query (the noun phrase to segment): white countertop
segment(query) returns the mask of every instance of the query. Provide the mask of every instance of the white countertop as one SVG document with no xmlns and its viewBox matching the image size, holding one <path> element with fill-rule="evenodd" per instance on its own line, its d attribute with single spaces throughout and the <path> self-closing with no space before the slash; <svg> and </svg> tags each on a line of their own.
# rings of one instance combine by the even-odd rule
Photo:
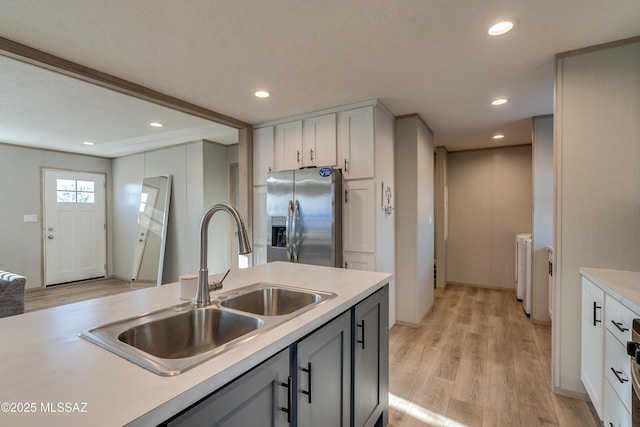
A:
<svg viewBox="0 0 640 427">
<path fill-rule="evenodd" d="M 54 426 L 77 426 L 155 425 L 184 409 L 304 336 L 382 287 L 391 279 L 389 274 L 276 262 L 230 273 L 224 283 L 224 291 L 262 281 L 336 293 L 338 296 L 188 371 L 173 377 L 158 376 L 78 336 L 81 330 L 179 304 L 177 283 L 57 307 L 0 319 L 0 425 L 23 426 L 41 425 Z M 7 412 L 7 408 L 16 410 L 21 413 Z"/>
<path fill-rule="evenodd" d="M 636 272 L 595 268 L 594 268 L 580 268 L 580 272 L 592 282 L 596 285 L 604 290 L 614 298 L 636 313 L 640 313 L 640 272 Z"/>
</svg>

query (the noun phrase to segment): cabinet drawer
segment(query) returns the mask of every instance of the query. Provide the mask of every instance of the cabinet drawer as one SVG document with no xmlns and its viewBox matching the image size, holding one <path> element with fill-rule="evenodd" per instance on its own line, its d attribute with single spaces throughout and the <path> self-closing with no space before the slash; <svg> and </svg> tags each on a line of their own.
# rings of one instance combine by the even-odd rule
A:
<svg viewBox="0 0 640 427">
<path fill-rule="evenodd" d="M 619 342 L 609 330 L 605 335 L 605 376 L 609 383 L 615 391 L 626 408 L 629 412 L 631 408 L 631 399 L 632 387 L 630 369 L 630 359 L 626 352 L 626 347 Z"/>
<path fill-rule="evenodd" d="M 606 381 L 605 388 L 604 427 L 632 427 L 631 416 L 629 412 L 617 395 L 610 384 Z"/>
<path fill-rule="evenodd" d="M 639 317 L 639 316 L 616 300 L 608 295 L 606 295 L 605 302 L 605 323 L 607 328 L 622 344 L 626 345 L 626 342 L 631 339 L 631 332 L 633 319 Z"/>
</svg>

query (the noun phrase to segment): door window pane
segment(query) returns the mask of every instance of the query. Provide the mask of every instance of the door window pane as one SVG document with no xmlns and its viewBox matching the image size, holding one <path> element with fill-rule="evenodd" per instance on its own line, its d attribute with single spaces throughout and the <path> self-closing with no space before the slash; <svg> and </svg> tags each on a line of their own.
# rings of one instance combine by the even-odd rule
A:
<svg viewBox="0 0 640 427">
<path fill-rule="evenodd" d="M 77 203 L 94 203 L 94 193 L 92 192 L 78 192 L 77 195 Z"/>
<path fill-rule="evenodd" d="M 82 181 L 78 180 L 77 183 L 77 189 L 78 191 L 89 192 L 94 192 L 94 182 L 92 181 Z"/>
<path fill-rule="evenodd" d="M 61 179 L 57 179 L 57 190 L 61 191 L 62 190 L 72 191 L 76 191 L 76 181 L 74 180 Z"/>
<path fill-rule="evenodd" d="M 75 192 L 65 191 L 57 191 L 57 202 L 60 203 L 75 203 L 76 201 L 76 194 Z"/>
<path fill-rule="evenodd" d="M 95 185 L 94 181 L 73 180 L 63 179 L 56 179 L 57 197 L 57 203 L 95 203 L 95 195 L 94 191 Z"/>
</svg>

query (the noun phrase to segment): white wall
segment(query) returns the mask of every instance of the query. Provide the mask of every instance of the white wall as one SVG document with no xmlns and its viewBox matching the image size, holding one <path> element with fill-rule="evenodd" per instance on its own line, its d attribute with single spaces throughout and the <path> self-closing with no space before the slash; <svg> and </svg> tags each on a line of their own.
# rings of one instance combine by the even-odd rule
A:
<svg viewBox="0 0 640 427">
<path fill-rule="evenodd" d="M 106 174 L 107 192 L 107 228 L 112 228 L 111 215 L 112 200 L 110 196 L 111 180 L 111 160 L 97 157 L 72 154 L 0 144 L 0 222 L 0 269 L 27 276 L 27 288 L 42 287 L 42 249 L 41 168 L 73 170 Z M 111 271 L 112 261 L 112 241 L 107 233 L 107 271 Z M 38 223 L 23 223 L 24 214 L 38 214 Z"/>
<path fill-rule="evenodd" d="M 131 274 L 138 206 L 142 179 L 147 176 L 172 175 L 172 188 L 163 277 L 162 283 L 176 282 L 180 274 L 197 273 L 199 266 L 200 220 L 206 208 L 215 202 L 228 200 L 228 185 L 227 148 L 217 144 L 205 141 L 198 141 L 135 155 L 113 159 L 114 191 L 114 250 L 116 257 L 114 264 L 114 275 L 127 279 Z M 208 266 L 211 274 L 226 270 L 229 263 L 228 259 L 229 235 L 227 223 L 222 214 L 217 213 L 209 228 L 210 232 Z M 222 224 L 214 223 L 222 220 Z"/>
<path fill-rule="evenodd" d="M 555 156 L 557 165 L 556 176 L 556 199 L 554 255 L 556 259 L 556 308 L 552 330 L 553 383 L 555 390 L 568 394 L 585 394 L 584 388 L 580 380 L 581 281 L 578 269 L 582 267 L 596 267 L 639 271 L 640 265 L 640 39 L 636 38 L 634 44 L 620 44 L 597 50 L 589 50 L 558 58 L 556 63 Z"/>
<path fill-rule="evenodd" d="M 447 282 L 462 283 L 493 287 L 514 288 L 514 240 L 516 233 L 531 232 L 532 187 L 532 162 L 531 145 L 448 153 L 449 237 L 447 245 Z"/>
<path fill-rule="evenodd" d="M 413 325 L 417 325 L 433 304 L 433 260 L 434 256 L 433 193 L 434 189 L 433 146 L 433 135 L 416 114 L 397 118 L 395 131 L 396 227 L 396 317 L 398 322 Z"/>
<path fill-rule="evenodd" d="M 553 246 L 553 116 L 548 116 L 534 117 L 533 128 L 533 204 L 532 227 L 533 262 L 531 318 L 538 321 L 549 322 L 550 318 L 548 313 L 549 305 L 548 247 Z"/>
<path fill-rule="evenodd" d="M 227 155 L 227 147 L 214 143 L 206 143 L 204 147 L 204 210 L 217 203 L 221 202 L 230 203 L 229 187 L 229 171 Z M 237 244 L 235 238 L 232 246 L 230 242 L 230 230 L 236 231 L 235 223 L 225 212 L 219 212 L 214 215 L 209 225 L 208 266 L 210 274 L 220 273 L 231 267 L 230 246 L 237 253 Z"/>
<path fill-rule="evenodd" d="M 395 193 L 394 176 L 394 132 L 395 118 L 378 104 L 375 110 L 375 162 L 376 180 L 391 188 Z M 387 215 L 380 209 L 382 196 L 380 183 L 375 190 L 376 198 L 376 271 L 391 273 L 395 276 L 396 270 L 395 241 L 395 211 Z M 390 326 L 396 322 L 396 281 L 394 276 L 389 283 L 389 318 Z"/>
<path fill-rule="evenodd" d="M 435 168 L 435 182 L 434 199 L 435 213 L 434 217 L 435 225 L 435 251 L 437 263 L 436 285 L 440 288 L 445 288 L 447 283 L 447 261 L 448 223 L 448 203 L 447 199 L 448 185 L 447 173 L 448 156 L 448 152 L 445 147 L 436 147 Z"/>
</svg>

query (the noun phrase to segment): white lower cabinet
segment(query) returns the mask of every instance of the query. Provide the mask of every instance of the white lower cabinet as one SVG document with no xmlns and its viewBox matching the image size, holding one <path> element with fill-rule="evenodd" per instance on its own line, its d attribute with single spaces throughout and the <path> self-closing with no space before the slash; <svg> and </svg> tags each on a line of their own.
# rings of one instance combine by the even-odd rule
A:
<svg viewBox="0 0 640 427">
<path fill-rule="evenodd" d="M 306 427 L 343 426 L 369 427 L 388 424 L 388 285 L 274 356 L 161 425 L 171 427 L 209 426 L 240 427 L 257 425 L 264 426 L 291 426 Z"/>
<path fill-rule="evenodd" d="M 611 385 L 606 381 L 604 395 L 605 399 L 604 412 L 604 427 L 632 427 L 631 416 L 627 409 L 617 397 L 615 392 Z"/>
<path fill-rule="evenodd" d="M 587 279 L 583 277 L 582 282 L 582 324 L 581 357 L 581 379 L 596 411 L 602 420 L 603 411 L 603 364 L 604 326 L 603 322 L 604 294 L 602 290 Z"/>
<path fill-rule="evenodd" d="M 599 416 L 606 427 L 631 427 L 632 389 L 632 381 L 630 367 L 630 358 L 627 354 L 626 343 L 631 337 L 632 320 L 640 316 L 622 303 L 604 287 L 598 286 L 583 275 L 582 282 L 583 297 L 582 306 L 582 322 L 581 377 L 584 385 Z"/>
</svg>

